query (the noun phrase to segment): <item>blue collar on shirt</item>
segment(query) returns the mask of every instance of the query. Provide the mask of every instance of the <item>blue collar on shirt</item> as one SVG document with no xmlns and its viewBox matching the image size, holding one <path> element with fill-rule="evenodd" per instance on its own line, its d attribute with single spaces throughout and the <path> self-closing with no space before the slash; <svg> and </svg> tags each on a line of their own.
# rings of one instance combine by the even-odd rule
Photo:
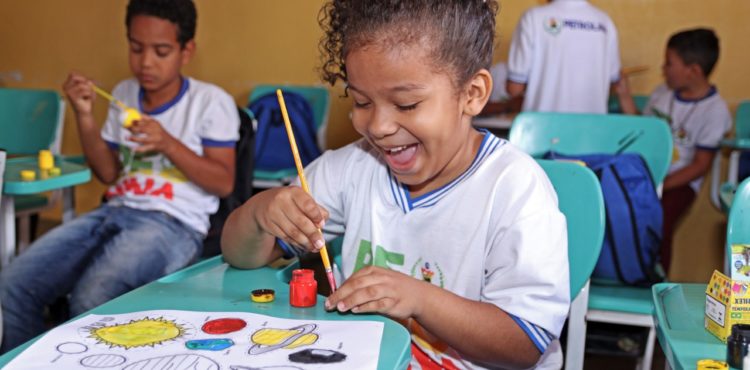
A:
<svg viewBox="0 0 750 370">
<path fill-rule="evenodd" d="M 717 93 L 717 89 L 715 85 L 711 85 L 710 89 L 706 95 L 702 97 L 695 99 L 685 99 L 680 97 L 677 91 L 674 91 L 674 96 L 675 100 L 676 100 L 683 103 L 696 103 L 709 98 L 716 94 Z"/>
<path fill-rule="evenodd" d="M 411 198 L 407 185 L 400 183 L 393 174 L 389 172 L 390 184 L 391 191 L 395 201 L 405 214 L 416 208 L 429 207 L 434 205 L 454 188 L 458 184 L 462 182 L 474 173 L 485 159 L 499 147 L 508 142 L 498 138 L 485 129 L 482 129 L 478 131 L 484 132 L 484 137 L 477 153 L 470 167 L 462 174 L 451 182 L 439 188 L 415 198 Z"/>
<path fill-rule="evenodd" d="M 143 102 L 145 94 L 145 90 L 140 86 L 138 101 L 140 111 L 150 115 L 154 115 L 159 114 L 164 112 L 179 102 L 180 99 L 184 96 L 187 91 L 189 87 L 189 79 L 181 76 L 182 82 L 180 90 L 176 96 L 170 101 L 150 111 L 146 111 L 143 106 Z"/>
</svg>

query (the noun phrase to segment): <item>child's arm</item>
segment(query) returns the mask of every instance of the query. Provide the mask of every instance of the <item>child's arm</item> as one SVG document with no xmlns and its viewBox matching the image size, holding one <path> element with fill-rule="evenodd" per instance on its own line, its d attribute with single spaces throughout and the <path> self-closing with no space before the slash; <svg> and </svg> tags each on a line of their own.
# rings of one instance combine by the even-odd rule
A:
<svg viewBox="0 0 750 370">
<path fill-rule="evenodd" d="M 88 164 L 98 179 L 105 184 L 113 184 L 117 179 L 121 166 L 115 151 L 111 150 L 101 136 L 100 130 L 94 119 L 92 112 L 95 96 L 91 81 L 79 73 L 71 72 L 64 83 L 63 89 L 72 107 L 76 117 L 80 141 Z"/>
<path fill-rule="evenodd" d="M 278 238 L 293 246 L 316 252 L 324 245 L 324 240 L 318 229 L 322 227 L 329 213 L 317 204 L 312 197 L 296 186 L 265 190 L 252 197 L 244 204 L 231 213 L 224 226 L 221 244 L 223 257 L 230 265 L 240 268 L 255 268 L 260 267 L 282 256 L 281 248 L 275 247 L 275 240 Z"/>
<path fill-rule="evenodd" d="M 638 110 L 631 93 L 627 76 L 621 73 L 620 78 L 618 81 L 612 84 L 611 90 L 615 92 L 616 95 L 623 114 L 636 115 L 640 113 Z"/>
<path fill-rule="evenodd" d="M 688 184 L 692 181 L 705 175 L 709 170 L 712 164 L 713 159 L 716 154 L 714 151 L 697 148 L 692 162 L 686 166 L 669 174 L 665 179 L 663 185 L 663 190 L 667 190 Z"/>
<path fill-rule="evenodd" d="M 336 309 L 342 312 L 350 310 L 355 313 L 368 312 L 377 312 L 400 320 L 414 319 L 424 328 L 466 357 L 474 361 L 491 364 L 502 364 L 504 368 L 528 368 L 535 364 L 541 355 L 528 336 L 508 314 L 493 304 L 466 299 L 434 285 L 388 269 L 370 266 L 362 269 L 354 274 L 334 293 L 325 301 L 326 309 Z"/>
<path fill-rule="evenodd" d="M 181 142 L 173 137 L 163 128 L 159 122 L 145 115 L 141 120 L 137 121 L 129 128 L 132 133 L 130 140 L 140 145 L 135 151 L 141 152 L 156 151 L 163 154 L 192 182 L 209 193 L 222 197 L 230 194 L 233 188 L 235 172 L 235 152 L 234 148 L 204 147 L 203 156 L 199 155 L 191 150 Z"/>
</svg>

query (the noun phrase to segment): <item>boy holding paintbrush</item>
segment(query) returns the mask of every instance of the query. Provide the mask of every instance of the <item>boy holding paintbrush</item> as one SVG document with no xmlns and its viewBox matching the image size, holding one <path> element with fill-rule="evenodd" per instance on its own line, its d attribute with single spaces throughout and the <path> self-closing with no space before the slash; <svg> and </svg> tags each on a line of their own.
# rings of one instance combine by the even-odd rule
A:
<svg viewBox="0 0 750 370">
<path fill-rule="evenodd" d="M 99 180 L 109 185 L 106 204 L 46 234 L 15 260 L 0 276 L 0 298 L 2 303 L 4 331 L 2 351 L 7 351 L 44 331 L 43 308 L 62 296 L 69 296 L 70 313 L 75 316 L 126 292 L 186 266 L 202 252 L 202 242 L 209 225 L 208 216 L 218 208 L 218 197 L 231 193 L 234 180 L 235 143 L 238 138 L 239 119 L 233 99 L 219 87 L 180 75 L 181 68 L 191 59 L 195 49 L 196 10 L 191 0 L 132 0 L 128 5 L 126 19 L 130 67 L 134 77 L 117 84 L 112 99 L 120 102 L 111 105 L 104 127 L 100 130 L 92 114 L 96 94 L 92 82 L 81 74 L 71 73 L 63 87 L 76 116 L 78 132 L 87 162 Z M 125 128 L 121 116 L 129 114 L 130 126 Z M 135 121 L 127 108 L 140 110 Z"/>
</svg>

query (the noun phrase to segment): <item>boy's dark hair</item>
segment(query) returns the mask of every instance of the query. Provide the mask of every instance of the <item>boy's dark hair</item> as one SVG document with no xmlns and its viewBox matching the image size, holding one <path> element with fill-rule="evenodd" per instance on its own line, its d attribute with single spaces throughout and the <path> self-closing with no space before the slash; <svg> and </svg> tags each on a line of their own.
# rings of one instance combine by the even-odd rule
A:
<svg viewBox="0 0 750 370">
<path fill-rule="evenodd" d="M 677 33 L 671 36 L 667 44 L 667 48 L 673 50 L 678 54 L 685 64 L 698 64 L 706 78 L 710 75 L 719 57 L 719 41 L 713 30 L 704 28 L 697 28 Z"/>
<path fill-rule="evenodd" d="M 186 43 L 194 38 L 195 34 L 197 19 L 197 12 L 194 4 L 192 0 L 131 0 L 127 7 L 125 24 L 129 31 L 131 19 L 139 15 L 153 16 L 170 21 L 178 26 L 177 40 L 183 48 Z"/>
<path fill-rule="evenodd" d="M 330 0 L 320 11 L 318 20 L 325 33 L 319 44 L 322 60 L 321 77 L 332 85 L 339 79 L 347 81 L 345 58 L 350 51 L 379 40 L 395 45 L 426 42 L 431 51 L 434 67 L 443 68 L 448 67 L 456 86 L 461 86 L 482 68 L 489 69 L 491 65 L 494 45 L 495 21 L 498 5 L 496 0 L 386 0 L 382 1 L 362 0 Z"/>
</svg>

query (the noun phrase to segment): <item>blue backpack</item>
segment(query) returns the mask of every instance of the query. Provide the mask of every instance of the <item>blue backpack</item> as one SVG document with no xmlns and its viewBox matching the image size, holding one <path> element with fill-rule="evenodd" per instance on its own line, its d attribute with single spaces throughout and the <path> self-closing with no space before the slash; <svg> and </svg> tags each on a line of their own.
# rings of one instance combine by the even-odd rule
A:
<svg viewBox="0 0 750 370">
<path fill-rule="evenodd" d="M 601 183 L 606 212 L 606 224 L 605 235 L 601 253 L 592 277 L 610 280 L 618 280 L 623 283 L 636 286 L 649 286 L 664 279 L 663 274 L 658 262 L 662 233 L 663 214 L 660 201 L 647 166 L 642 157 L 635 153 L 611 154 L 598 154 L 571 156 L 550 152 L 545 156 L 552 159 L 574 159 L 583 161 L 597 176 Z"/>
<path fill-rule="evenodd" d="M 249 104 L 248 108 L 252 111 L 257 123 L 255 150 L 255 168 L 259 170 L 276 171 L 295 167 L 294 159 L 293 157 L 276 93 L 269 93 L 258 98 Z M 284 91 L 283 96 L 303 166 L 320 156 L 321 152 L 317 144 L 317 133 L 311 106 L 305 98 L 298 94 Z"/>
</svg>

